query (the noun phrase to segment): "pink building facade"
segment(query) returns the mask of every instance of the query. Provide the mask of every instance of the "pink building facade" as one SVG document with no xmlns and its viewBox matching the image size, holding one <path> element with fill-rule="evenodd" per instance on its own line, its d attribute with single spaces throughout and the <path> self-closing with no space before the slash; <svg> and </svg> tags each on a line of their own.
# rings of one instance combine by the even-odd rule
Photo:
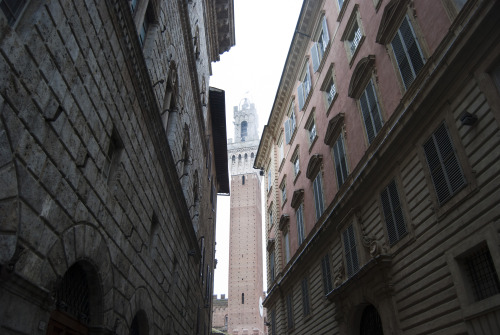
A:
<svg viewBox="0 0 500 335">
<path fill-rule="evenodd" d="M 482 334 L 498 332 L 498 325 L 487 320 L 498 319 L 500 304 L 498 273 L 500 269 L 498 240 L 499 214 L 494 205 L 498 200 L 498 170 L 499 100 L 499 29 L 493 25 L 494 17 L 500 14 L 498 3 L 487 1 L 418 0 L 410 1 L 305 1 L 302 7 L 271 113 L 260 143 L 254 167 L 264 172 L 267 253 L 268 295 L 265 300 L 270 334 L 390 334 L 423 333 L 427 331 Z M 477 279 L 479 263 L 487 278 Z"/>
</svg>

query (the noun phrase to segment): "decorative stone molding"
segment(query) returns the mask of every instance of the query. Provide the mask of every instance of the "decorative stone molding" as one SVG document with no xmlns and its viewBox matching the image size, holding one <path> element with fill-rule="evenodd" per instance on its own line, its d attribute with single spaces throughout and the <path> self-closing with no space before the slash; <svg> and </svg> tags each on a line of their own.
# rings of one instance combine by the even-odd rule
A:
<svg viewBox="0 0 500 335">
<path fill-rule="evenodd" d="M 275 239 L 273 238 L 269 238 L 267 241 L 267 245 L 266 247 L 267 251 L 271 251 L 274 247 L 275 243 Z"/>
<path fill-rule="evenodd" d="M 291 206 L 296 209 L 300 204 L 304 196 L 304 191 L 303 189 L 299 189 L 294 191 L 291 201 Z"/>
<path fill-rule="evenodd" d="M 372 70 L 375 65 L 375 55 L 368 55 L 360 60 L 357 64 L 353 72 L 349 85 L 348 96 L 354 99 L 358 99 L 361 95 L 363 91 L 371 76 Z"/>
<path fill-rule="evenodd" d="M 342 126 L 344 122 L 344 113 L 339 113 L 331 119 L 330 120 L 325 134 L 324 143 L 330 146 L 332 146 L 333 145 L 341 130 Z"/>
<path fill-rule="evenodd" d="M 281 216 L 279 222 L 279 230 L 283 231 L 286 230 L 287 227 L 289 222 L 289 215 L 284 214 L 282 215 Z"/>
<path fill-rule="evenodd" d="M 322 155 L 318 154 L 314 154 L 310 159 L 307 168 L 306 173 L 306 177 L 309 179 L 313 179 L 321 168 L 322 160 Z"/>
<path fill-rule="evenodd" d="M 398 28 L 399 24 L 404 16 L 408 7 L 410 0 L 392 0 L 385 6 L 384 11 L 377 34 L 376 38 L 376 42 L 384 45 L 388 44 Z"/>
</svg>

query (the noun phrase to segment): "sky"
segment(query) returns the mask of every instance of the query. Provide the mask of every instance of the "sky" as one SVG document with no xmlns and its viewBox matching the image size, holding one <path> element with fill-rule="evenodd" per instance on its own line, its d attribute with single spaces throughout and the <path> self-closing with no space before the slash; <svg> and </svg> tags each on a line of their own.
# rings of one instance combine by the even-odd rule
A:
<svg viewBox="0 0 500 335">
<path fill-rule="evenodd" d="M 233 115 L 233 106 L 237 106 L 244 97 L 249 96 L 254 102 L 259 115 L 259 132 L 261 132 L 269 117 L 285 62 L 301 8 L 302 0 L 234 0 L 235 34 L 236 45 L 221 56 L 220 61 L 212 64 L 212 75 L 210 79 L 210 86 L 224 90 L 226 101 L 226 125 L 228 138 L 234 138 Z M 216 257 L 218 261 L 214 276 L 214 294 L 228 294 L 229 240 L 229 220 L 230 198 L 226 196 L 218 196 L 217 203 L 216 236 Z M 265 274 L 265 259 L 262 260 Z M 264 280 L 264 291 L 267 284 Z"/>
</svg>

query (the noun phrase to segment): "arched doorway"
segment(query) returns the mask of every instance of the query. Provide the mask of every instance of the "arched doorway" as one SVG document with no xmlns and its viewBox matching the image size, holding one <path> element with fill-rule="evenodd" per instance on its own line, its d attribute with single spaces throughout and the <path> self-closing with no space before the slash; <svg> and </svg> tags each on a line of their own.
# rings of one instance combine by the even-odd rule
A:
<svg viewBox="0 0 500 335">
<path fill-rule="evenodd" d="M 381 319 L 376 309 L 373 305 L 369 305 L 364 308 L 361 316 L 360 325 L 360 335 L 383 335 L 383 331 Z"/>
<path fill-rule="evenodd" d="M 90 264 L 79 262 L 73 265 L 67 270 L 58 286 L 56 293 L 56 308 L 51 314 L 47 329 L 47 335 L 87 335 L 89 332 L 89 326 L 97 321 L 98 309 L 100 297 L 99 292 L 91 292 L 91 288 L 98 288 L 98 285 L 91 285 L 90 283 L 97 280 L 97 275 Z"/>
</svg>

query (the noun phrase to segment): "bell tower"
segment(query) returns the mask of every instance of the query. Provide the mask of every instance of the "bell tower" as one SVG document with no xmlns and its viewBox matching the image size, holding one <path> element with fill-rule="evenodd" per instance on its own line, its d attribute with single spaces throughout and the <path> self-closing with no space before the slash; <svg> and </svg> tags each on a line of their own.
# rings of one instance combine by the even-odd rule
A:
<svg viewBox="0 0 500 335">
<path fill-rule="evenodd" d="M 258 125 L 258 117 L 255 106 L 247 96 L 234 109 L 234 142 L 230 139 L 228 145 L 228 156 L 231 176 L 230 221 L 230 243 L 228 311 L 228 334 L 239 334 L 260 335 L 264 334 L 264 322 L 262 305 L 263 291 L 262 232 L 261 183 L 260 171 L 252 168 L 259 144 Z"/>
</svg>

